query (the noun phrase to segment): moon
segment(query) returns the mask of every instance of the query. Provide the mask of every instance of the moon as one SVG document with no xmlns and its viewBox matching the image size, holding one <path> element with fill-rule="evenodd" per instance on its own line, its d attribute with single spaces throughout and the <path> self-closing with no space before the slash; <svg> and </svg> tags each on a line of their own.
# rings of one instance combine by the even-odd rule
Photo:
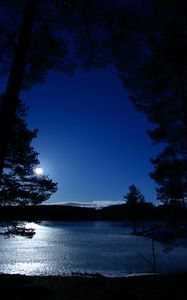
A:
<svg viewBox="0 0 187 300">
<path fill-rule="evenodd" d="M 42 167 L 37 167 L 34 169 L 34 173 L 39 176 L 40 175 L 44 174 L 42 173 L 44 172 Z"/>
</svg>

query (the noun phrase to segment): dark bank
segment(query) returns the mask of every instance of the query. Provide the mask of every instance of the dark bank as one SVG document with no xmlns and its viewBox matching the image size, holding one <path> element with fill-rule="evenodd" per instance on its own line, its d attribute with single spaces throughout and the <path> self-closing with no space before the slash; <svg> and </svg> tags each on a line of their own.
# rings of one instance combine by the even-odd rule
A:
<svg viewBox="0 0 187 300">
<path fill-rule="evenodd" d="M 187 273 L 177 273 L 179 274 L 151 275 L 144 275 L 128 277 L 115 278 L 105 277 L 98 274 L 84 274 L 70 277 L 52 276 L 34 276 L 14 275 L 0 274 L 0 291 L 1 295 L 4 294 L 5 299 L 12 299 L 16 300 L 20 299 L 39 300 L 47 300 L 51 299 L 58 300 L 62 299 L 67 300 L 99 300 L 97 299 L 104 300 L 130 300 L 134 299 L 143 300 L 150 299 L 155 300 L 159 299 L 161 300 L 170 299 L 181 300 L 185 299 L 187 291 L 186 281 L 187 279 Z"/>
</svg>

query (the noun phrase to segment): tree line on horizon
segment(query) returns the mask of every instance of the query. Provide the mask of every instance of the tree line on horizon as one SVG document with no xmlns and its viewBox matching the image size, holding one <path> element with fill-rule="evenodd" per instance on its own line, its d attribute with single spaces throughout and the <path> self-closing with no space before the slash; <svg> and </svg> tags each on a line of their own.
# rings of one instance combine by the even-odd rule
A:
<svg viewBox="0 0 187 300">
<path fill-rule="evenodd" d="M 145 230 L 151 227 L 154 221 L 164 223 L 171 225 L 184 225 L 187 218 L 187 210 L 179 206 L 174 209 L 172 205 L 153 205 L 155 204 L 144 202 L 146 203 L 139 203 L 132 211 L 132 207 L 126 203 L 122 204 L 113 205 L 97 209 L 93 207 L 83 207 L 63 205 L 40 205 L 32 206 L 34 205 L 24 206 L 1 206 L 0 213 L 0 221 L 5 221 L 10 222 L 15 221 L 35 222 L 40 221 L 89 221 L 122 221 L 126 225 L 132 227 L 132 232 L 137 233 Z"/>
<path fill-rule="evenodd" d="M 34 165 L 39 163 L 37 154 L 31 146 L 32 139 L 36 136 L 36 131 L 31 131 L 27 128 L 23 112 L 24 108 L 20 101 L 20 92 L 44 81 L 49 71 L 60 71 L 71 75 L 76 67 L 93 68 L 103 68 L 110 64 L 114 65 L 121 81 L 130 93 L 130 98 L 136 109 L 145 113 L 149 121 L 153 124 L 153 128 L 148 132 L 154 144 L 161 144 L 164 148 L 156 157 L 151 159 L 154 169 L 150 174 L 151 178 L 156 182 L 157 199 L 165 204 L 177 204 L 185 206 L 187 194 L 187 52 L 187 4 L 185 0 L 162 0 L 116 1 L 112 0 L 50 1 L 31 0 L 17 1 L 7 0 L 0 3 L 1 12 L 0 31 L 0 57 L 1 65 L 0 76 L 8 78 L 6 90 L 2 91 L 0 115 L 0 177 L 1 181 L 0 198 L 1 204 L 18 204 L 38 204 L 48 199 L 57 189 L 57 184 L 52 182 L 48 177 L 36 177 L 32 172 Z M 19 136 L 14 134 L 19 123 Z M 23 134 L 25 139 L 19 139 Z M 134 191 L 131 185 L 130 192 Z M 17 151 L 19 147 L 20 158 Z"/>
</svg>

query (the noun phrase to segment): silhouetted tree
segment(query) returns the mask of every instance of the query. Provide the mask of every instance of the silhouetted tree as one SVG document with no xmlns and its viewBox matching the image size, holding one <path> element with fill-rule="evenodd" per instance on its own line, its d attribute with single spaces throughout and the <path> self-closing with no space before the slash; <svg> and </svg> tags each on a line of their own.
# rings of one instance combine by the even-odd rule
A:
<svg viewBox="0 0 187 300">
<path fill-rule="evenodd" d="M 129 185 L 129 191 L 124 197 L 126 200 L 126 208 L 131 219 L 133 219 L 133 234 L 136 234 L 137 230 L 136 229 L 136 225 L 139 209 L 142 204 L 144 204 L 145 200 L 144 196 L 142 195 L 140 191 L 135 185 L 131 185 L 130 187 Z"/>
<path fill-rule="evenodd" d="M 11 52 L 12 63 L 9 64 L 9 73 L 6 91 L 5 90 L 4 100 L 1 107 L 0 120 L 0 127 L 3 131 L 1 129 L 0 141 L 1 139 L 0 148 L 0 175 L 2 173 L 7 146 L 10 139 L 12 129 L 16 110 L 19 104 L 19 95 L 22 88 L 26 85 L 31 85 L 31 83 L 40 81 L 46 72 L 47 69 L 55 69 L 58 62 L 60 70 L 62 67 L 61 58 L 65 56 L 66 52 L 64 49 L 64 40 L 57 37 L 54 33 L 54 28 L 50 30 L 39 24 L 34 26 L 34 21 L 39 11 L 39 7 L 37 7 L 40 1 L 34 0 L 29 0 L 20 2 L 10 1 L 2 1 L 1 5 L 4 10 L 4 15 L 4 31 L 9 25 L 12 29 L 11 33 L 14 38 L 14 46 Z M 21 25 L 15 26 L 18 24 L 11 24 L 9 18 L 6 16 L 10 16 L 13 11 L 13 19 L 16 21 L 17 15 L 22 19 Z M 2 60 L 8 57 L 10 45 L 6 45 L 7 37 L 5 33 L 5 39 L 2 40 L 6 43 L 2 46 L 9 48 L 4 52 L 0 59 Z M 10 37 L 10 33 L 8 30 L 8 41 Z M 22 17 L 22 11 L 22 9 L 25 11 Z"/>
<path fill-rule="evenodd" d="M 176 153 L 172 148 L 168 146 L 165 150 L 160 153 L 155 159 L 151 159 L 154 166 L 154 171 L 150 175 L 160 187 L 156 189 L 157 191 L 157 199 L 166 204 L 173 204 L 177 205 L 177 204 L 185 206 L 184 202 L 187 195 L 187 168 L 186 170 L 187 163 L 187 159 L 176 154 Z"/>
<path fill-rule="evenodd" d="M 184 193 L 184 182 L 187 175 L 187 166 L 186 162 L 187 154 L 187 56 L 187 5 L 186 1 L 167 0 L 163 1 L 152 0 L 150 1 L 145 1 L 139 11 L 134 8 L 133 12 L 134 16 L 131 22 L 122 22 L 120 31 L 113 29 L 113 35 L 117 46 L 115 47 L 116 63 L 120 77 L 125 85 L 129 90 L 131 100 L 137 109 L 144 112 L 148 118 L 155 126 L 148 132 L 154 144 L 165 143 L 166 147 L 161 154 L 151 160 L 156 170 L 150 175 L 160 187 L 157 189 L 158 197 L 163 201 L 181 198 Z M 168 150 L 172 148 L 173 153 L 172 158 Z M 125 40 L 129 47 L 123 47 Z M 124 30 L 129 25 L 129 31 Z M 176 177 L 181 169 L 179 178 Z M 163 169 L 165 173 L 159 171 Z M 122 47 L 118 46 L 122 43 Z"/>
<path fill-rule="evenodd" d="M 128 52 L 124 50 L 124 57 L 122 57 L 123 53 L 117 53 L 118 57 L 118 61 L 117 65 L 120 77 L 130 92 L 131 98 L 137 109 L 143 111 L 147 116 L 150 121 L 157 125 L 148 132 L 155 143 L 164 142 L 170 145 L 178 152 L 183 153 L 187 151 L 187 93 L 186 89 L 187 67 L 187 24 L 186 20 L 187 8 L 185 1 L 180 2 L 173 0 L 169 1 L 160 1 L 152 0 L 150 1 L 145 1 L 144 10 L 140 10 L 137 16 L 138 27 L 134 27 L 133 35 L 132 32 L 134 24 L 131 24 L 130 33 L 127 37 L 130 44 Z"/>
<path fill-rule="evenodd" d="M 134 185 L 129 186 L 129 191 L 124 197 L 126 200 L 126 204 L 135 205 L 139 203 L 143 203 L 145 202 L 145 198 L 144 197 L 141 193 L 139 189 L 133 184 Z"/>
<path fill-rule="evenodd" d="M 78 61 L 82 65 L 86 67 L 94 66 L 101 67 L 111 62 L 111 57 L 110 40 L 108 37 L 108 24 L 110 19 L 119 19 L 119 13 L 125 4 L 114 1 L 108 1 L 104 0 L 100 1 L 73 1 L 69 0 L 65 1 L 48 1 L 36 0 L 10 1 L 1 1 L 0 6 L 3 18 L 0 24 L 0 33 L 2 37 L 1 44 L 1 67 L 8 66 L 2 70 L 8 73 L 8 80 L 0 117 L 0 128 L 4 128 L 4 133 L 0 132 L 0 173 L 1 175 L 7 145 L 10 138 L 13 121 L 18 104 L 19 95 L 21 90 L 45 79 L 46 74 L 50 70 L 55 70 L 71 73 Z"/>
<path fill-rule="evenodd" d="M 13 120 L 18 102 L 20 90 L 43 80 L 49 70 L 59 70 L 71 74 L 77 63 L 85 67 L 102 67 L 112 63 L 116 66 L 120 77 L 130 92 L 132 101 L 138 109 L 144 111 L 148 117 L 158 127 L 148 132 L 155 143 L 166 141 L 178 153 L 186 153 L 187 130 L 186 103 L 186 55 L 187 51 L 186 32 L 186 1 L 179 2 L 175 0 L 167 1 L 127 1 L 88 0 L 76 1 L 44 1 L 36 0 L 10 1 L 1 1 L 1 7 L 5 12 L 1 14 L 6 16 L 0 24 L 1 44 L 1 66 L 8 66 L 9 78 L 0 117 L 0 128 L 5 129 L 3 134 L 1 130 L 0 159 L 0 171 L 2 170 L 6 146 L 10 137 Z M 12 18 L 15 22 L 12 27 Z"/>
<path fill-rule="evenodd" d="M 35 205 L 39 204 L 48 199 L 51 195 L 57 191 L 57 183 L 55 183 L 45 175 L 37 175 L 34 170 L 40 163 L 38 158 L 38 154 L 31 145 L 32 140 L 37 136 L 37 130 L 29 130 L 26 123 L 24 119 L 27 113 L 27 107 L 22 103 L 18 106 L 16 117 L 14 122 L 13 131 L 10 142 L 8 144 L 8 149 L 5 158 L 5 167 L 2 174 L 2 179 L 0 191 L 0 205 L 19 205 L 23 206 L 28 205 Z"/>
</svg>

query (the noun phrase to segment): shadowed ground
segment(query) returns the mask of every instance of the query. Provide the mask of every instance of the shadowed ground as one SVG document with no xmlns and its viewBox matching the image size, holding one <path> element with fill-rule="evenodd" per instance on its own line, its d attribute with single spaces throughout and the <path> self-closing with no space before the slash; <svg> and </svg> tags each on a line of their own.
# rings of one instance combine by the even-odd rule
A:
<svg viewBox="0 0 187 300">
<path fill-rule="evenodd" d="M 180 274 L 154 275 L 147 275 L 117 278 L 111 278 L 98 275 L 87 276 L 85 275 L 79 276 L 77 275 L 69 277 L 55 276 L 32 276 L 16 275 L 0 274 L 0 299 L 14 299 L 12 300 L 24 299 L 45 300 L 50 299 L 79 300 L 121 300 L 144 299 L 161 300 L 172 299 L 181 300 L 186 298 L 187 292 L 187 273 Z"/>
</svg>

